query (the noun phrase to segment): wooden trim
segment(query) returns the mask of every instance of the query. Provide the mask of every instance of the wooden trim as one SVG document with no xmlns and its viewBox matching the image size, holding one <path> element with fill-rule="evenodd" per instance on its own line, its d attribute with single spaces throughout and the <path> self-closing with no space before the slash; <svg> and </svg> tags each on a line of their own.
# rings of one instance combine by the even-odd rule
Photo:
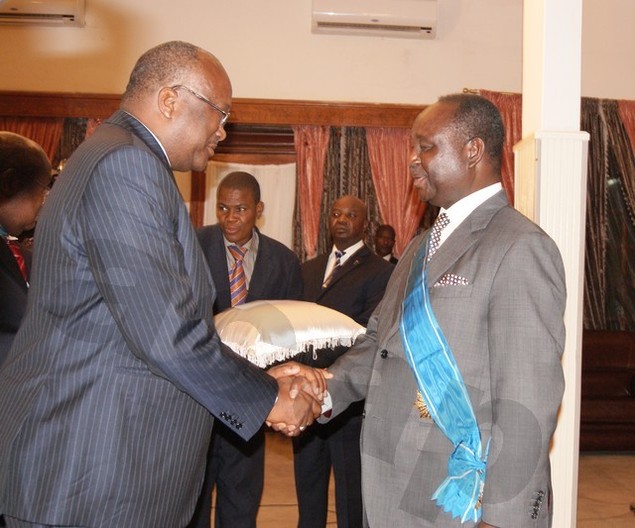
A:
<svg viewBox="0 0 635 528">
<path fill-rule="evenodd" d="M 233 100 L 231 122 L 238 124 L 303 125 L 360 126 L 393 127 L 410 128 L 416 116 L 425 106 L 388 104 L 282 100 L 237 98 Z M 0 116 L 54 117 L 72 117 L 105 118 L 111 115 L 119 106 L 120 96 L 111 94 L 96 94 L 0 91 Z"/>
</svg>

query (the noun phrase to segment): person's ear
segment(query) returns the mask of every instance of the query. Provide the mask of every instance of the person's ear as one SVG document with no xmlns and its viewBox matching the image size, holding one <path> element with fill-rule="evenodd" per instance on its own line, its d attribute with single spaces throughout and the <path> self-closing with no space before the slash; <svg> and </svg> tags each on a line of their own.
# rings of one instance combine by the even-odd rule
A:
<svg viewBox="0 0 635 528">
<path fill-rule="evenodd" d="M 256 218 L 260 218 L 262 215 L 264 211 L 264 203 L 261 201 L 257 203 L 256 208 Z"/>
<path fill-rule="evenodd" d="M 178 97 L 178 93 L 174 88 L 168 87 L 163 87 L 159 92 L 157 98 L 157 102 L 160 113 L 167 119 L 171 119 L 174 113 L 176 104 Z"/>
<path fill-rule="evenodd" d="M 474 137 L 466 143 L 468 166 L 469 168 L 473 168 L 481 161 L 483 157 L 485 152 L 485 148 L 484 141 L 478 137 Z"/>
</svg>

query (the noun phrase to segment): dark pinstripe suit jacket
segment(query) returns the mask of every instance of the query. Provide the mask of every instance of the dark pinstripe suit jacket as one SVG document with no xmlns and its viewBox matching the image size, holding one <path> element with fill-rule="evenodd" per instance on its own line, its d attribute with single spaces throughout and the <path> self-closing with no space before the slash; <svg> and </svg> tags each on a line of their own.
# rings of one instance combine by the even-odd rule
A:
<svg viewBox="0 0 635 528">
<path fill-rule="evenodd" d="M 259 240 L 258 251 L 246 301 L 287 299 L 298 300 L 302 298 L 303 287 L 299 261 L 296 255 L 280 242 L 264 235 L 258 231 Z M 225 247 L 221 227 L 216 225 L 202 227 L 197 232 L 197 236 L 209 265 L 216 290 L 216 299 L 214 303 L 214 315 L 232 306 L 231 300 Z"/>
<path fill-rule="evenodd" d="M 0 366 L 8 353 L 26 310 L 28 289 L 13 254 L 2 238 L 0 238 Z M 28 269 L 30 261 L 30 252 L 23 249 L 23 253 Z"/>
<path fill-rule="evenodd" d="M 198 497 L 214 414 L 246 439 L 258 430 L 277 396 L 276 381 L 221 345 L 212 323 L 213 284 L 186 210 L 161 149 L 148 131 L 128 114 L 119 111 L 73 154 L 45 205 L 38 226 L 30 295 L 32 303 L 0 375 L 0 512 L 37 523 L 93 527 L 177 527 L 186 525 Z"/>
</svg>

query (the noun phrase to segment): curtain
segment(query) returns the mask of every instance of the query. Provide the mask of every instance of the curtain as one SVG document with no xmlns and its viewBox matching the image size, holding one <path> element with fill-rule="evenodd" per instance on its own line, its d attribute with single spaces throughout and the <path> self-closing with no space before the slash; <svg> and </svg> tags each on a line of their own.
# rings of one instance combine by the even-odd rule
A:
<svg viewBox="0 0 635 528">
<path fill-rule="evenodd" d="M 64 118 L 33 117 L 0 117 L 0 130 L 10 131 L 21 135 L 31 139 L 39 144 L 47 154 L 52 163 L 53 162 L 59 147 L 64 124 Z"/>
<path fill-rule="evenodd" d="M 585 329 L 606 329 L 606 279 L 604 263 L 605 259 L 607 242 L 606 238 L 608 218 L 606 207 L 607 203 L 606 183 L 608 179 L 607 150 L 607 138 L 605 134 L 606 129 L 602 106 L 597 99 L 583 99 L 581 110 L 581 128 L 590 134 L 588 163 L 586 213 L 584 303 L 583 316 Z"/>
<path fill-rule="evenodd" d="M 630 141 L 631 151 L 631 162 L 635 152 L 635 101 L 628 101 L 622 100 L 617 102 L 619 118 L 624 128 L 624 133 Z M 632 220 L 635 220 L 635 174 L 632 163 L 629 170 L 626 166 L 621 174 L 626 175 L 630 174 L 631 178 L 623 178 L 622 184 Z M 622 148 L 626 154 L 628 150 L 626 146 L 622 144 Z"/>
<path fill-rule="evenodd" d="M 496 105 L 500 112 L 503 120 L 505 131 L 505 136 L 503 153 L 501 166 L 502 184 L 506 192 L 510 204 L 514 204 L 514 163 L 513 146 L 522 139 L 522 94 L 517 94 L 496 92 L 485 90 L 479 90 L 480 95 L 486 98 Z"/>
<path fill-rule="evenodd" d="M 203 225 L 215 224 L 217 220 L 216 215 L 216 193 L 219 182 L 227 174 L 234 171 L 243 171 L 252 174 L 259 183 L 261 191 L 261 200 L 265 205 L 262 217 L 255 223 L 262 233 L 281 242 L 293 250 L 293 226 L 294 206 L 296 198 L 296 167 L 295 163 L 276 165 L 257 165 L 212 161 L 208 164 L 206 176 L 206 193 L 204 207 Z"/>
<path fill-rule="evenodd" d="M 294 250 L 303 260 L 316 256 L 318 249 L 318 237 L 320 222 L 320 211 L 324 178 L 324 166 L 329 135 L 329 126 L 293 126 L 296 160 L 297 194 L 294 219 Z"/>
<path fill-rule="evenodd" d="M 353 195 L 364 201 L 367 207 L 367 222 L 368 226 L 365 238 L 365 242 L 373 247 L 371 238 L 377 226 L 382 223 L 377 197 L 371 173 L 365 129 L 360 127 L 332 127 L 326 156 L 323 189 L 320 216 L 321 217 L 317 250 L 318 254 L 329 252 L 333 246 L 328 227 L 328 219 L 331 207 L 338 198 L 345 195 Z"/>
<path fill-rule="evenodd" d="M 383 222 L 392 225 L 397 235 L 393 253 L 399 257 L 403 250 L 416 232 L 420 224 L 426 205 L 419 199 L 409 172 L 410 142 L 410 130 L 393 128 L 375 128 L 367 127 L 366 132 L 372 176 L 375 188 L 377 192 L 377 198 Z"/>
</svg>

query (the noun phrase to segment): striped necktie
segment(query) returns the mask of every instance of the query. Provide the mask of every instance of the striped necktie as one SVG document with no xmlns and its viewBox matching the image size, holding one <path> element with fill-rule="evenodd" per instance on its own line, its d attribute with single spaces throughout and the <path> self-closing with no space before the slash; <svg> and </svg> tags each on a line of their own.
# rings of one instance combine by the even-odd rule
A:
<svg viewBox="0 0 635 528">
<path fill-rule="evenodd" d="M 243 266 L 243 260 L 247 250 L 245 247 L 241 248 L 235 245 L 228 246 L 228 250 L 235 260 L 234 264 L 229 274 L 230 291 L 231 301 L 231 307 L 245 303 L 247 295 L 247 289 L 246 278 Z"/>
<path fill-rule="evenodd" d="M 443 212 L 439 214 L 433 225 L 430 235 L 428 246 L 428 252 L 427 259 L 430 260 L 430 259 L 438 249 L 440 245 L 441 234 L 443 229 L 451 222 L 447 214 Z"/>
<path fill-rule="evenodd" d="M 342 252 L 337 249 L 335 253 L 336 258 L 334 266 L 329 275 L 323 283 L 322 287 L 326 289 L 329 285 L 341 270 L 341 259 L 345 252 L 346 251 Z"/>
<path fill-rule="evenodd" d="M 24 280 L 28 285 L 28 280 L 26 264 L 18 242 L 8 238 L 4 238 L 10 250 L 14 257 Z"/>
</svg>

